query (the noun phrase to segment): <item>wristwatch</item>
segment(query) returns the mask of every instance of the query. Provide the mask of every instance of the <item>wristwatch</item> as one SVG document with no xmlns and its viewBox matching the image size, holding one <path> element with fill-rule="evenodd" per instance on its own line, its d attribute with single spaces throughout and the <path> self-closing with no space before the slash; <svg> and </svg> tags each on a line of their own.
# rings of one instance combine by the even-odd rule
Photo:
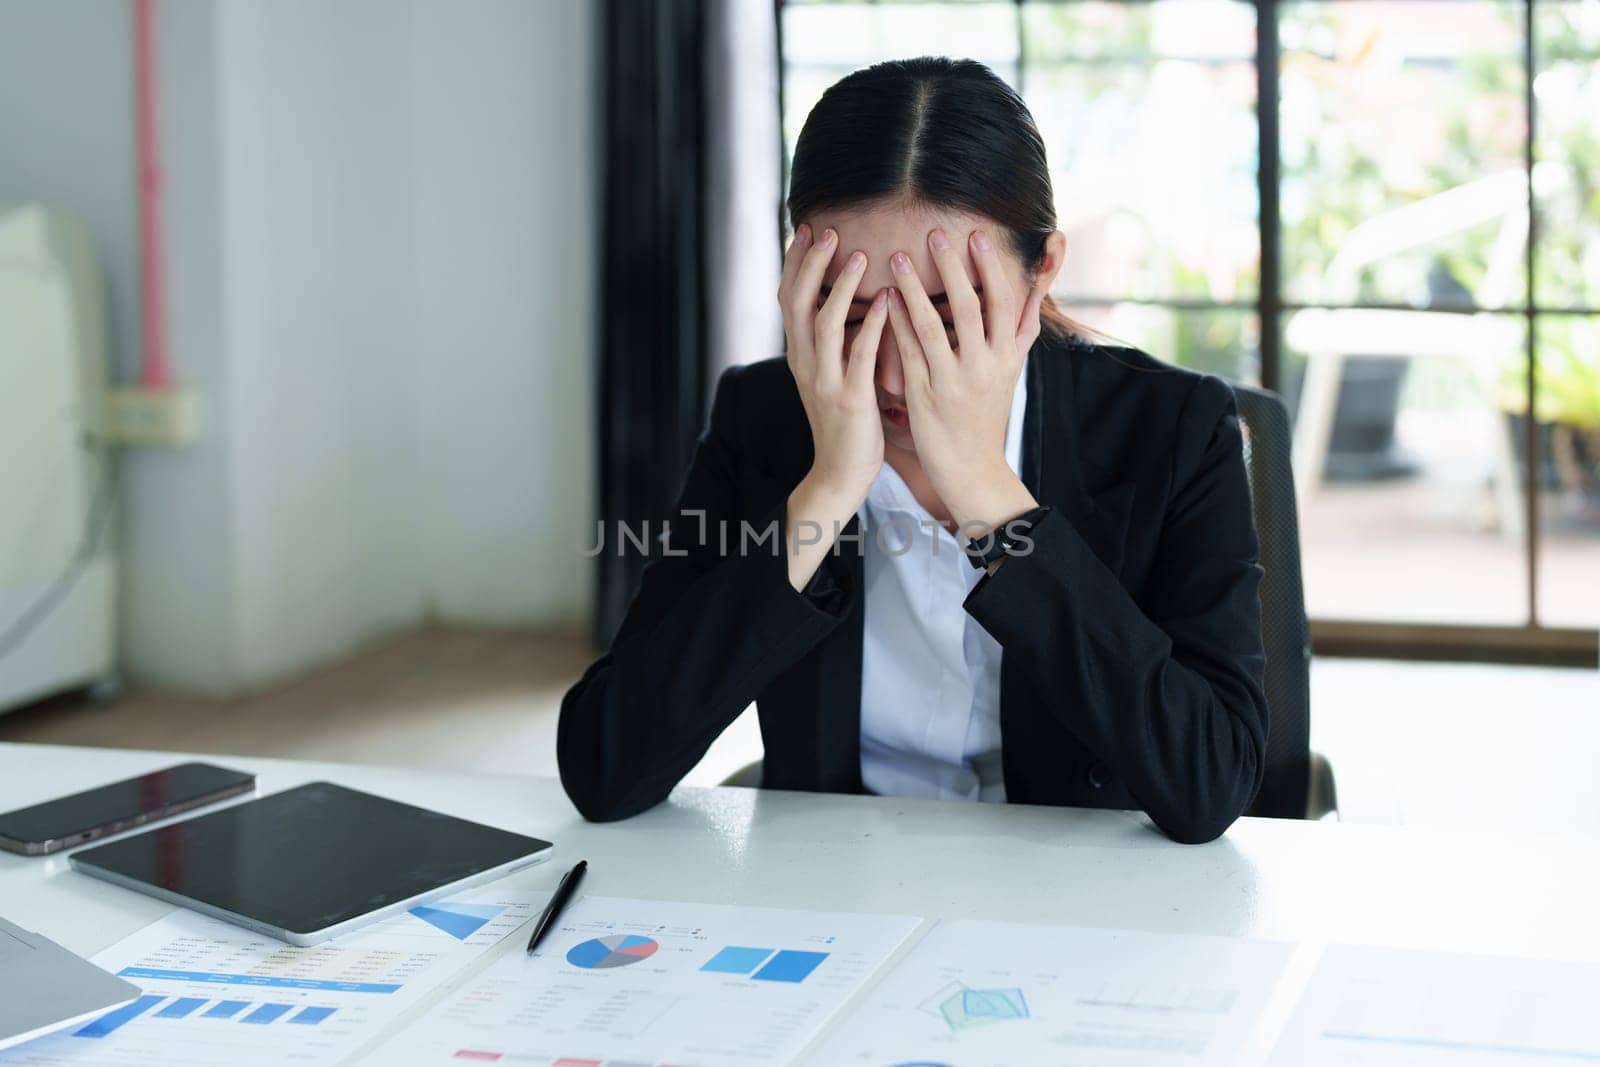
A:
<svg viewBox="0 0 1600 1067">
<path fill-rule="evenodd" d="M 1041 505 L 1008 521 L 981 540 L 970 538 L 965 550 L 970 562 L 975 569 L 984 569 L 1001 558 L 1016 554 L 1029 554 L 1032 550 L 1032 541 L 1026 538 L 1034 525 L 1053 509 L 1048 505 Z"/>
</svg>

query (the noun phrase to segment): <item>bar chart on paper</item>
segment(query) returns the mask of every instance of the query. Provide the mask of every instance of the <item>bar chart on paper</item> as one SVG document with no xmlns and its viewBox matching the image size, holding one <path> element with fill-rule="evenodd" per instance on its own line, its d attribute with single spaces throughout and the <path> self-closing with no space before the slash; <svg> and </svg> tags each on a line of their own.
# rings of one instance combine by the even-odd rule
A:
<svg viewBox="0 0 1600 1067">
<path fill-rule="evenodd" d="M 692 1064 L 702 1067 L 741 1067 L 790 1062 L 917 927 L 916 918 L 586 897 L 567 911 L 534 955 L 509 950 L 390 1039 L 372 1058 L 385 1064 L 458 1064 L 469 1062 Z"/>
<path fill-rule="evenodd" d="M 1233 1066 L 1293 951 L 1290 945 L 1265 941 L 958 920 L 935 928 L 849 1013 L 808 1062 L 815 1065 L 947 1064 L 1028 1067 L 1040 1064 L 1146 1065 L 1175 1064 Z"/>
<path fill-rule="evenodd" d="M 179 911 L 145 928 L 95 957 L 95 962 L 145 990 L 139 999 L 75 1029 L 0 1053 L 0 1064 L 159 1064 L 165 1067 L 228 1065 L 333 1064 L 369 1041 L 404 1012 L 526 922 L 543 895 L 513 896 L 492 888 L 461 901 L 436 903 L 310 948 L 295 947 L 192 912 Z"/>
</svg>

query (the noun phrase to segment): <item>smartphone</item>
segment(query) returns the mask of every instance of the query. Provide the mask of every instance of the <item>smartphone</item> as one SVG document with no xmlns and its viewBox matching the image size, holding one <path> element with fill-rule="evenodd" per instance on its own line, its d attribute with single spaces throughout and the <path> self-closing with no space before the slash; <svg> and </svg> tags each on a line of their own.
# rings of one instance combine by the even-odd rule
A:
<svg viewBox="0 0 1600 1067">
<path fill-rule="evenodd" d="M 255 784 L 255 776 L 195 761 L 0 814 L 0 849 L 27 855 L 48 854 L 252 791 Z"/>
</svg>

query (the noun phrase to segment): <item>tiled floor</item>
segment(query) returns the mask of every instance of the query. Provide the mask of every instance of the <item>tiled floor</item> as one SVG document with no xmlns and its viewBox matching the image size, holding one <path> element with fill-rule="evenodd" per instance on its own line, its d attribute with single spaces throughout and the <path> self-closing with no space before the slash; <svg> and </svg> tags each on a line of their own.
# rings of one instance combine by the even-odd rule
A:
<svg viewBox="0 0 1600 1067">
<path fill-rule="evenodd" d="M 593 654 L 582 638 L 502 630 L 430 629 L 407 634 L 297 682 L 247 698 L 224 702 L 135 691 L 104 706 L 63 697 L 0 718 L 0 740 L 168 749 L 213 754 L 299 757 L 495 773 L 555 774 L 554 739 L 560 697 Z M 1343 819 L 1364 822 L 1505 827 L 1600 834 L 1600 671 L 1318 660 L 1313 671 L 1314 746 L 1334 762 Z M 749 713 L 720 738 L 686 782 L 711 785 L 760 754 L 759 734 Z"/>
</svg>

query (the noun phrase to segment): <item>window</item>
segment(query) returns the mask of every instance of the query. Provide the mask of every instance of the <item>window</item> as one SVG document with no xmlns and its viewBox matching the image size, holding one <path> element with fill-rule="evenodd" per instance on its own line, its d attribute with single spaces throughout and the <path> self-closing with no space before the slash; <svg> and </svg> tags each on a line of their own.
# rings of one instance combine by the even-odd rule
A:
<svg viewBox="0 0 1600 1067">
<path fill-rule="evenodd" d="M 882 58 L 948 52 L 984 61 L 1022 93 L 1045 136 L 1068 257 L 1055 296 L 1079 320 L 1173 362 L 1279 390 L 1293 415 L 1308 604 L 1313 620 L 1354 624 L 1378 641 L 1390 626 L 1555 638 L 1600 627 L 1600 121 L 1600 0 L 1031 0 L 924 3 L 779 0 L 785 164 L 812 103 L 838 77 Z"/>
</svg>

